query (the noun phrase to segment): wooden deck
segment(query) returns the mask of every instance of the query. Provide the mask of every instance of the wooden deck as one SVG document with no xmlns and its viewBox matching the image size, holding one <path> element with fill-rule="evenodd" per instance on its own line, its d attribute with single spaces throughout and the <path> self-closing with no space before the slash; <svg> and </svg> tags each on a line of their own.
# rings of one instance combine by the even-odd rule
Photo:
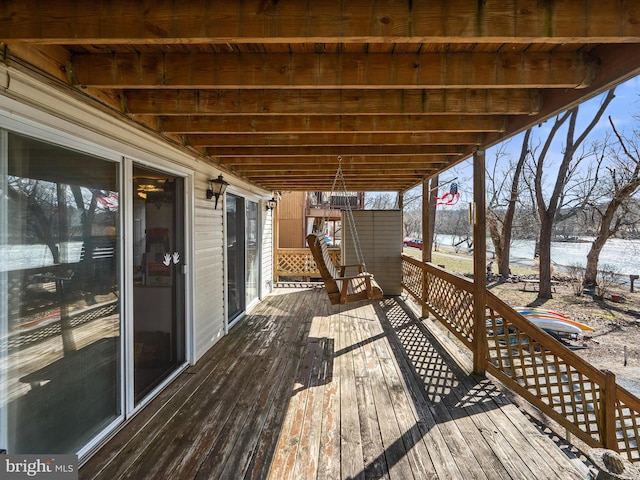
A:
<svg viewBox="0 0 640 480">
<path fill-rule="evenodd" d="M 543 434 L 489 382 L 468 376 L 438 347 L 423 324 L 417 320 L 401 300 L 389 299 L 331 307 L 323 289 L 278 289 L 256 308 L 200 361 L 181 376 L 80 469 L 81 479 L 238 479 L 242 478 L 393 479 L 587 479 L 588 468 Z"/>
</svg>

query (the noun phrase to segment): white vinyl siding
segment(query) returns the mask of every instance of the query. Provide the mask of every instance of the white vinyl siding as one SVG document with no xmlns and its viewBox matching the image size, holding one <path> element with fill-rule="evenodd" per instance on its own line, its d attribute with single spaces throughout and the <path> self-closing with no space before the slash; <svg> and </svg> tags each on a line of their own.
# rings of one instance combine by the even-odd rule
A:
<svg viewBox="0 0 640 480">
<path fill-rule="evenodd" d="M 194 263 L 192 267 L 194 286 L 194 306 L 193 310 L 194 328 L 195 360 L 199 359 L 203 354 L 225 334 L 224 295 L 224 273 L 223 220 L 224 209 L 222 198 L 218 203 L 218 207 L 214 210 L 214 201 L 206 200 L 206 192 L 209 176 L 198 172 L 195 177 L 194 242 Z"/>
<path fill-rule="evenodd" d="M 266 211 L 266 207 L 263 207 L 263 217 L 261 245 L 262 262 L 261 281 L 261 298 L 269 294 L 273 287 L 273 227 L 274 211 Z M 264 202 L 260 204 L 264 205 Z"/>
</svg>

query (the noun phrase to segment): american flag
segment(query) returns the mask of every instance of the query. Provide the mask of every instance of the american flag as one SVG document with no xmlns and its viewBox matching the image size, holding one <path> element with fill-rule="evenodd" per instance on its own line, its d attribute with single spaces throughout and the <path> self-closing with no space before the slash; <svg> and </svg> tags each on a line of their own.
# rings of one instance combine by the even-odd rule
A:
<svg viewBox="0 0 640 480">
<path fill-rule="evenodd" d="M 97 195 L 97 201 L 100 206 L 108 210 L 117 210 L 119 206 L 119 196 L 117 192 L 109 192 L 105 194 L 105 192 L 99 192 Z"/>
</svg>

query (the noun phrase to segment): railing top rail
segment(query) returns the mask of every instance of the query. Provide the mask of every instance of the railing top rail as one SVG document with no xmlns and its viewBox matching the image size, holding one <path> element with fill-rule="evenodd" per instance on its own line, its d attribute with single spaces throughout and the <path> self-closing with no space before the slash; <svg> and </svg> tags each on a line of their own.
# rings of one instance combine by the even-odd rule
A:
<svg viewBox="0 0 640 480">
<path fill-rule="evenodd" d="M 275 252 L 292 253 L 299 253 L 297 252 L 303 253 L 301 252 L 307 253 L 311 256 L 311 253 L 307 246 L 307 248 L 295 248 L 285 247 L 287 248 L 278 247 Z M 328 247 L 329 252 L 330 251 L 340 251 L 340 247 Z"/>
<path fill-rule="evenodd" d="M 640 411 L 640 401 L 637 396 L 633 394 L 623 387 L 617 384 L 616 389 L 617 394 L 617 398 L 628 406 L 636 411 Z"/>
</svg>

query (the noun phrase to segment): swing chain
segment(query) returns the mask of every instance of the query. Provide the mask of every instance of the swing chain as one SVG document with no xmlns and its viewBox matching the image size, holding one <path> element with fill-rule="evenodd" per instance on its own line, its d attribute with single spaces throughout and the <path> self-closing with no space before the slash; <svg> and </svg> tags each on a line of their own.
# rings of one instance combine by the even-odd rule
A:
<svg viewBox="0 0 640 480">
<path fill-rule="evenodd" d="M 355 221 L 353 216 L 351 203 L 347 191 L 342 168 L 342 155 L 337 156 L 338 166 L 334 180 L 332 185 L 332 189 L 330 194 L 330 198 L 333 198 L 334 192 L 336 192 L 336 186 L 340 189 L 344 196 L 346 203 L 346 209 L 345 209 L 349 231 L 354 247 L 357 262 L 363 265 L 364 271 L 367 271 L 366 265 L 364 259 L 360 245 L 358 234 L 355 225 Z M 325 209 L 321 222 L 320 229 L 323 230 L 319 233 L 324 234 L 327 210 Z M 342 227 L 344 233 L 344 224 Z"/>
</svg>

